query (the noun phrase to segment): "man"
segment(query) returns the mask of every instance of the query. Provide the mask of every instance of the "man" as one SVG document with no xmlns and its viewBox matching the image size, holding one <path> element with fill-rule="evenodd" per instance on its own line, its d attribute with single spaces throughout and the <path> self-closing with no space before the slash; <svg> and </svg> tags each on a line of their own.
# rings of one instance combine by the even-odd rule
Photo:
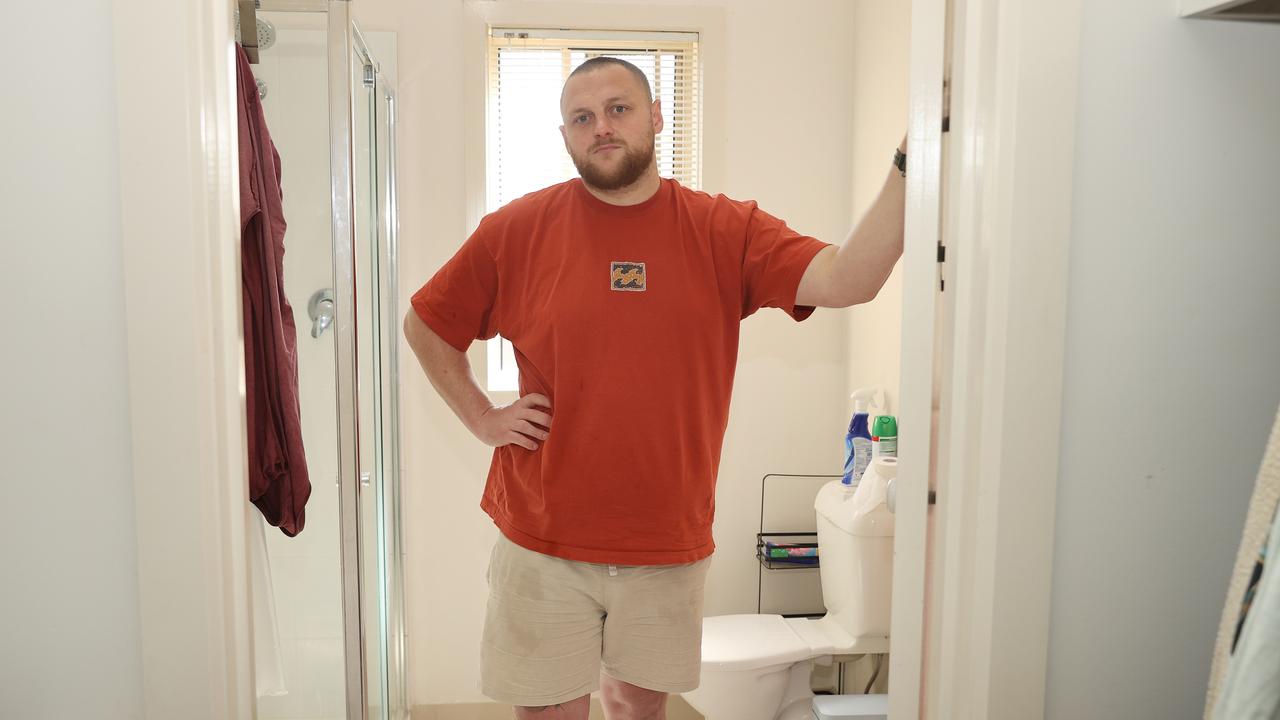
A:
<svg viewBox="0 0 1280 720">
<path fill-rule="evenodd" d="M 703 583 L 713 547 L 711 535 L 715 480 L 727 418 L 741 320 L 763 306 L 780 307 L 801 321 L 817 306 L 844 307 L 874 298 L 902 251 L 904 181 L 891 169 L 879 199 L 841 248 L 796 233 L 752 204 L 692 191 L 658 175 L 653 142 L 664 123 L 642 71 L 621 60 L 596 57 L 572 72 L 561 93 L 562 139 L 581 176 L 513 201 L 485 218 L 460 250 L 413 298 L 404 333 L 433 385 L 473 435 L 496 448 L 481 505 L 502 531 L 488 567 L 490 591 L 482 648 L 482 691 L 515 707 L 515 718 L 587 719 L 590 693 L 599 688 L 609 720 L 664 720 L 667 693 L 693 690 L 699 679 Z M 520 373 L 521 399 L 496 408 L 477 384 L 464 353 L 471 341 L 500 334 L 512 341 Z"/>
</svg>

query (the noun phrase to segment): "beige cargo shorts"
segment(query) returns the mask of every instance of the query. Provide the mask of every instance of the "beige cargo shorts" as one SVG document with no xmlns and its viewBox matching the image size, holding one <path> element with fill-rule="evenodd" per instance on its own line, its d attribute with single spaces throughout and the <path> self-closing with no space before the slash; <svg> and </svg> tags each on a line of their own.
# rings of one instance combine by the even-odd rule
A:
<svg viewBox="0 0 1280 720">
<path fill-rule="evenodd" d="M 488 698 L 518 706 L 537 707 L 566 702 L 598 690 L 600 673 L 646 689 L 670 693 L 687 692 L 699 686 L 704 585 L 711 558 L 687 564 L 648 566 L 609 565 L 566 560 L 525 549 L 500 534 L 492 553 L 488 573 L 489 593 L 481 652 L 481 690 Z"/>
</svg>

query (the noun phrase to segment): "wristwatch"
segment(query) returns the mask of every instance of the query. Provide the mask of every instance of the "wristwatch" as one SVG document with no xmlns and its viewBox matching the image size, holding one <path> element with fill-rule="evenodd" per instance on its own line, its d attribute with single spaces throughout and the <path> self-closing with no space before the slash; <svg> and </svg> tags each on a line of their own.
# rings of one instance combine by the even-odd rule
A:
<svg viewBox="0 0 1280 720">
<path fill-rule="evenodd" d="M 900 171 L 904 178 L 906 175 L 906 168 L 907 156 L 903 153 L 901 149 L 895 149 L 894 164 Z"/>
</svg>

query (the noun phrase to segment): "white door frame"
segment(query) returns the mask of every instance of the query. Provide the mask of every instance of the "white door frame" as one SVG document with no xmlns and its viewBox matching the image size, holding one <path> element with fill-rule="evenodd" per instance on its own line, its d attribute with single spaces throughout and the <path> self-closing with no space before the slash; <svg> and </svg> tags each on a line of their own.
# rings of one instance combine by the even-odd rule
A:
<svg viewBox="0 0 1280 720">
<path fill-rule="evenodd" d="M 943 220 L 957 279 L 953 386 L 946 485 L 939 494 L 948 561 L 933 582 L 944 623 L 938 641 L 929 643 L 931 717 L 1031 718 L 1043 715 L 1064 327 L 1080 0 L 1028 4 L 1005 0 L 957 0 L 951 155 L 943 178 L 939 134 L 943 48 L 937 39 L 945 26 L 945 0 L 917 0 L 913 10 L 911 140 L 904 298 L 902 417 L 904 427 L 928 427 L 932 361 L 936 229 Z M 148 717 L 253 718 L 251 622 L 245 549 L 246 491 L 240 319 L 238 197 L 231 3 L 182 3 L 138 0 L 114 3 L 121 162 L 121 190 L 145 702 Z M 895 571 L 891 716 L 896 720 L 920 717 L 922 651 L 927 448 L 904 445 Z M 940 219 L 937 189 L 944 181 L 952 211 Z"/>
<path fill-rule="evenodd" d="M 939 488 L 937 548 L 946 558 L 934 567 L 929 608 L 940 621 L 927 640 L 922 635 L 921 596 L 923 566 L 927 448 L 902 458 L 895 584 L 891 710 L 893 720 L 921 717 L 1025 720 L 1044 716 L 1061 400 L 1077 85 L 1080 0 L 1032 3 L 1009 0 L 954 0 L 950 150 L 944 170 L 948 210 L 942 226 L 954 272 L 954 340 L 951 348 L 950 401 L 940 425 L 949 429 L 937 464 L 946 484 Z M 903 415 L 925 424 L 931 365 L 924 341 L 932 338 L 932 285 L 924 286 L 928 230 L 936 220 L 936 202 L 924 193 L 932 179 L 927 176 L 908 186 L 908 245 L 904 260 Z M 921 174 L 930 173 L 932 108 L 937 101 L 938 46 L 917 47 L 917 40 L 936 37 L 938 18 L 913 18 L 911 148 L 927 152 Z M 925 665 L 924 708 L 917 669 Z"/>
<path fill-rule="evenodd" d="M 172 2 L 167 0 L 133 0 L 113 3 L 120 166 L 120 188 L 141 636 L 143 698 L 146 718 L 252 718 L 254 711 L 251 617 L 245 542 L 247 495 L 241 332 L 236 110 L 233 89 L 235 63 L 231 3 Z"/>
<path fill-rule="evenodd" d="M 928 501 L 931 440 L 937 276 L 937 246 L 940 223 L 943 74 L 947 0 L 913 0 L 911 9 L 910 102 L 908 113 L 908 164 L 903 269 L 901 347 L 900 432 L 905 442 L 900 443 L 895 526 L 891 643 L 889 660 L 890 716 L 894 720 L 920 717 L 922 655 L 925 647 L 924 628 L 929 507 Z"/>
</svg>

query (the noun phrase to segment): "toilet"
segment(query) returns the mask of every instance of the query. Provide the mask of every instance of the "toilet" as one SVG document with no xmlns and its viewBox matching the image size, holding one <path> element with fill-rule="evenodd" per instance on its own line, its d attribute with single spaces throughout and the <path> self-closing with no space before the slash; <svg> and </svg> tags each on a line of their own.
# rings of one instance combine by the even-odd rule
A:
<svg viewBox="0 0 1280 720">
<path fill-rule="evenodd" d="M 888 652 L 892 579 L 893 519 L 886 502 L 886 485 L 896 474 L 896 458 L 877 458 L 864 474 L 858 492 L 836 481 L 823 486 L 815 500 L 822 592 L 827 614 L 821 618 L 785 618 L 780 615 L 742 614 L 706 617 L 703 622 L 701 687 L 682 696 L 708 720 L 810 720 L 816 716 L 809 677 L 816 659 Z M 840 714 L 823 714 L 823 719 L 840 720 Z M 847 717 L 862 718 L 867 715 L 854 714 Z"/>
</svg>

